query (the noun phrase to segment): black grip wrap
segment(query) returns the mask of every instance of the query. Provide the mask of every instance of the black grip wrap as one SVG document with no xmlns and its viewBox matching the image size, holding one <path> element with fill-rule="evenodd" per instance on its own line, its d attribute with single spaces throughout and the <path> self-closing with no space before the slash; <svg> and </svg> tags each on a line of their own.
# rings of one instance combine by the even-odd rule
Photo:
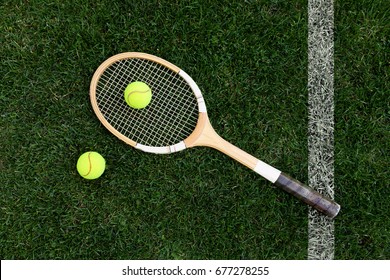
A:
<svg viewBox="0 0 390 280">
<path fill-rule="evenodd" d="M 334 218 L 338 213 L 340 209 L 340 205 L 333 201 L 325 197 L 316 191 L 308 187 L 302 183 L 290 177 L 282 172 L 275 183 L 275 185 L 287 192 L 293 195 L 302 201 L 313 207 L 326 215 L 331 218 Z"/>
</svg>

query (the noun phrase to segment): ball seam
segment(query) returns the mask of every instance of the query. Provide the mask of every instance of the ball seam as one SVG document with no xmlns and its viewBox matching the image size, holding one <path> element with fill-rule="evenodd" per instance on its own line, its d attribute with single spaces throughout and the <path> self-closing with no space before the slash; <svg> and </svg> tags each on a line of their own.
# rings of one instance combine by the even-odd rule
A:
<svg viewBox="0 0 390 280">
<path fill-rule="evenodd" d="M 91 153 L 88 153 L 89 168 L 88 172 L 84 175 L 82 176 L 84 177 L 88 176 L 90 173 L 92 169 L 92 165 L 90 155 L 91 157 Z"/>
<path fill-rule="evenodd" d="M 131 94 L 139 92 L 138 93 L 144 94 L 149 92 L 149 88 L 148 90 L 142 91 L 132 91 L 128 93 L 127 94 L 126 100 L 128 101 L 129 98 Z"/>
</svg>

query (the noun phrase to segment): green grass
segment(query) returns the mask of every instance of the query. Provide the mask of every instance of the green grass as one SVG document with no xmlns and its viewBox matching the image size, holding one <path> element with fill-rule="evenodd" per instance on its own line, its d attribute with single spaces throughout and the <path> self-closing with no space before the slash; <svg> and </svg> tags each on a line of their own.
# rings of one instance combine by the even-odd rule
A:
<svg viewBox="0 0 390 280">
<path fill-rule="evenodd" d="M 54 1 L 5 1 L 1 3 L 0 88 L 0 255 L 2 259 L 307 259 L 307 207 L 224 155 L 206 148 L 197 148 L 166 156 L 141 153 L 118 140 L 99 123 L 89 103 L 89 83 L 94 71 L 106 58 L 119 52 L 138 51 L 155 54 L 175 63 L 193 77 L 203 92 L 213 126 L 223 137 L 263 160 L 307 183 L 307 1 L 188 1 Z M 336 196 L 343 209 L 336 221 L 336 259 L 389 259 L 388 178 L 388 69 L 389 26 L 385 18 L 390 14 L 387 1 L 345 1 L 336 4 L 336 187 Z M 96 181 L 83 180 L 77 173 L 75 166 L 78 157 L 87 150 L 96 150 L 106 157 L 108 166 L 104 175 Z"/>
<path fill-rule="evenodd" d="M 343 205 L 343 211 L 336 223 L 336 235 L 337 241 L 336 254 L 339 258 L 358 259 L 390 259 L 390 221 L 388 217 L 390 210 L 389 202 L 390 194 L 389 183 L 389 164 L 390 144 L 389 121 L 390 58 L 389 54 L 390 40 L 390 25 L 388 19 L 390 15 L 390 3 L 386 1 L 349 1 L 337 4 L 335 51 L 336 104 L 335 157 L 336 184 L 339 191 L 337 195 Z"/>
</svg>

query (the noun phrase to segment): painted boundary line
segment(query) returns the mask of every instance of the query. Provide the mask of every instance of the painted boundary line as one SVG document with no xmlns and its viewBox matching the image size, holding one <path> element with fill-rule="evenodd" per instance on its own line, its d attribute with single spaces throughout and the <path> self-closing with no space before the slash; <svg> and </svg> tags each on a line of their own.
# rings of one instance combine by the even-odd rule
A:
<svg viewBox="0 0 390 280">
<path fill-rule="evenodd" d="M 334 15 L 333 0 L 308 0 L 308 99 L 309 109 L 308 132 L 308 147 L 309 151 L 308 168 L 308 181 L 310 186 L 320 192 L 333 198 L 334 194 L 334 88 Z M 334 237 L 334 222 L 324 216 L 319 214 L 315 210 L 309 209 L 308 239 L 308 259 L 315 260 L 333 259 L 335 242 Z"/>
</svg>

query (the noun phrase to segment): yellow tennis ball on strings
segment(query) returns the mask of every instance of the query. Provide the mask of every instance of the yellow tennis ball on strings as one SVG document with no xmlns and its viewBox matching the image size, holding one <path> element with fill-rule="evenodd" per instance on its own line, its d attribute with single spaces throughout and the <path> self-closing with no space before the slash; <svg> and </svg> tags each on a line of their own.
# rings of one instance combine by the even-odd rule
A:
<svg viewBox="0 0 390 280">
<path fill-rule="evenodd" d="M 82 177 L 86 179 L 96 179 L 100 177 L 103 173 L 105 169 L 105 160 L 100 154 L 96 152 L 91 151 L 85 153 L 80 156 L 77 162 L 77 170 Z"/>
<path fill-rule="evenodd" d="M 131 107 L 137 109 L 142 109 L 146 107 L 150 102 L 152 98 L 152 92 L 149 86 L 146 84 L 142 82 L 137 81 L 129 84 L 126 88 L 124 92 L 124 95 L 126 103 Z"/>
</svg>

